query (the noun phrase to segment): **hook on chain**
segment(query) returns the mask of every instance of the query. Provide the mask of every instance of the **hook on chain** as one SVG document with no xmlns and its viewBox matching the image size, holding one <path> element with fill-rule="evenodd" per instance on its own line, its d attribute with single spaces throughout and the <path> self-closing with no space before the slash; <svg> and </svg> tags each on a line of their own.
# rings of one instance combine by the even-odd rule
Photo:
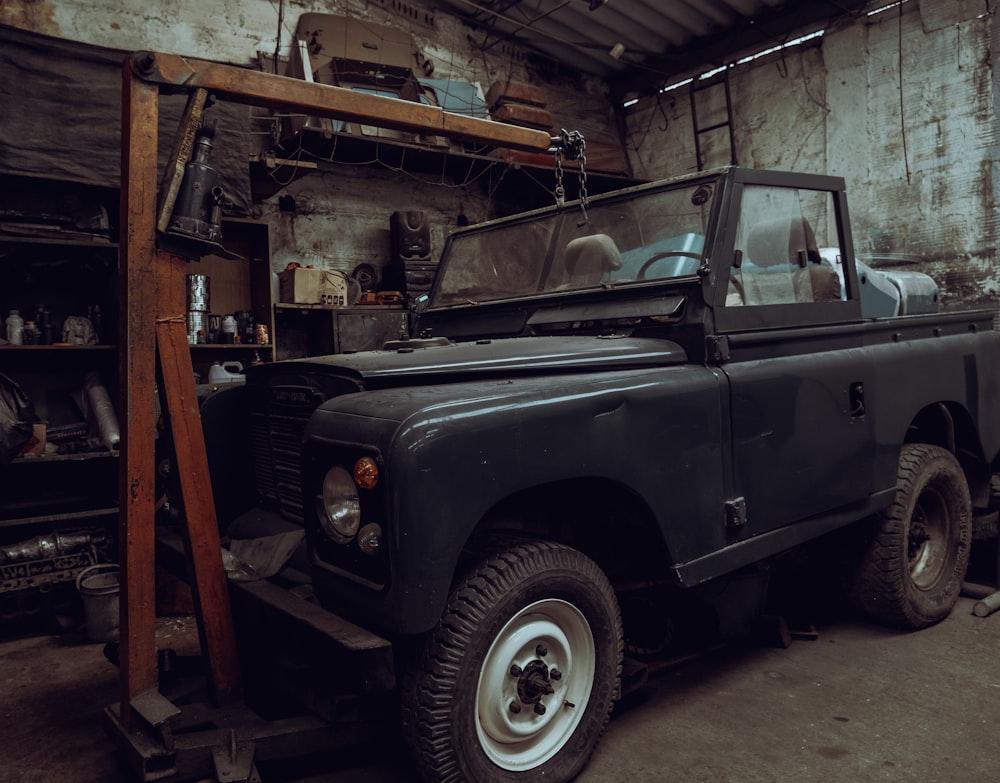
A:
<svg viewBox="0 0 1000 783">
<path fill-rule="evenodd" d="M 552 138 L 552 148 L 555 154 L 555 186 L 554 193 L 557 206 L 562 207 L 565 202 L 565 188 L 563 183 L 564 171 L 563 163 L 564 159 L 573 160 L 579 160 L 580 204 L 584 224 L 587 220 L 587 214 L 586 210 L 589 200 L 587 189 L 586 154 L 586 143 L 582 134 L 578 131 L 569 131 L 562 129 L 559 135 Z"/>
</svg>

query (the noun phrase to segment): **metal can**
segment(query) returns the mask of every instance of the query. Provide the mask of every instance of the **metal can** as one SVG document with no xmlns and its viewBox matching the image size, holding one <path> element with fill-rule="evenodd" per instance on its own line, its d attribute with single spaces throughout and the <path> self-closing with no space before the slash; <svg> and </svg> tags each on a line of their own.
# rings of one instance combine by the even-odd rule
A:
<svg viewBox="0 0 1000 783">
<path fill-rule="evenodd" d="M 257 344 L 265 345 L 270 343 L 269 332 L 269 328 L 267 324 L 259 323 L 255 325 L 255 336 Z"/>
</svg>

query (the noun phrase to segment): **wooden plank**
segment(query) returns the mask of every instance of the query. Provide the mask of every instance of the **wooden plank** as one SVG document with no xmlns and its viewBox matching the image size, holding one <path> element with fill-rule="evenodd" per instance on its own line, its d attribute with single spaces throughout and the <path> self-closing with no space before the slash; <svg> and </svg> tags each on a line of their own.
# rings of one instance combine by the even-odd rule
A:
<svg viewBox="0 0 1000 783">
<path fill-rule="evenodd" d="M 193 579 L 192 590 L 203 650 L 207 658 L 210 679 L 216 700 L 224 704 L 238 695 L 240 675 L 227 581 L 223 565 L 220 540 L 186 326 L 186 275 L 188 268 L 186 260 L 160 251 L 156 258 L 157 286 L 156 333 L 162 379 L 176 459 L 186 522 L 187 548 Z"/>
<path fill-rule="evenodd" d="M 124 426 L 124 437 L 120 445 L 119 485 L 120 565 L 124 589 L 120 595 L 120 702 L 128 706 L 137 695 L 157 686 L 154 558 L 155 428 L 153 400 L 155 384 L 155 340 L 149 316 L 155 308 L 155 224 L 156 216 L 158 87 L 133 78 L 127 61 L 123 73 L 122 112 L 121 216 L 119 275 L 119 416 Z M 131 726 L 132 712 L 126 706 L 121 717 L 126 726 Z"/>
<path fill-rule="evenodd" d="M 551 137 L 545 132 L 445 112 L 439 108 L 414 102 L 356 92 L 350 89 L 264 73 L 236 67 L 160 53 L 143 52 L 134 56 L 134 67 L 152 82 L 183 89 L 203 88 L 223 99 L 288 112 L 296 112 L 410 132 L 444 136 L 517 149 L 543 151 L 551 146 Z"/>
<path fill-rule="evenodd" d="M 192 149 L 197 131 L 201 123 L 207 98 L 207 91 L 199 88 L 190 93 L 164 176 L 160 187 L 159 212 L 157 227 L 159 231 L 166 232 Z"/>
</svg>

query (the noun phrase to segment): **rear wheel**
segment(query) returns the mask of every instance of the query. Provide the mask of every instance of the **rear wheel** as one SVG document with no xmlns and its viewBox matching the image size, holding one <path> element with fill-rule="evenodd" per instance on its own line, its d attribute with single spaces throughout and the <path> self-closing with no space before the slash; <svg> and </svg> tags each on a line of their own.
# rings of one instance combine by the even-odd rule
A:
<svg viewBox="0 0 1000 783">
<path fill-rule="evenodd" d="M 927 444 L 908 444 L 901 450 L 895 501 L 878 516 L 873 536 L 868 541 L 850 585 L 850 595 L 856 606 L 873 619 L 896 627 L 921 628 L 934 624 L 948 615 L 958 598 L 969 560 L 972 531 L 970 494 L 964 474 L 955 457 L 947 449 Z"/>
<path fill-rule="evenodd" d="M 622 625 L 614 592 L 600 568 L 582 553 L 559 544 L 534 541 L 516 544 L 481 562 L 453 591 L 440 623 L 427 642 L 412 673 L 405 678 L 402 695 L 404 736 L 425 780 L 441 782 L 478 781 L 570 781 L 582 770 L 602 733 L 619 690 L 622 659 Z"/>
</svg>

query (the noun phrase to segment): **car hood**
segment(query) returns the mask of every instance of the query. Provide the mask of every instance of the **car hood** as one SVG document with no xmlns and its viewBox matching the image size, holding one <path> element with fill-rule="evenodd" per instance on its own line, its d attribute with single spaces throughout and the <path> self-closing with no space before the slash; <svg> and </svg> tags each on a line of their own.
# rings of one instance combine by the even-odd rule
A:
<svg viewBox="0 0 1000 783">
<path fill-rule="evenodd" d="M 611 335 L 607 336 L 564 336 L 511 338 L 459 343 L 436 340 L 396 341 L 390 349 L 289 360 L 252 367 L 248 371 L 249 383 L 272 383 L 298 375 L 332 375 L 353 379 L 359 388 L 422 382 L 429 383 L 515 374 L 525 375 L 669 366 L 684 363 L 687 359 L 684 348 L 670 340 Z"/>
</svg>

